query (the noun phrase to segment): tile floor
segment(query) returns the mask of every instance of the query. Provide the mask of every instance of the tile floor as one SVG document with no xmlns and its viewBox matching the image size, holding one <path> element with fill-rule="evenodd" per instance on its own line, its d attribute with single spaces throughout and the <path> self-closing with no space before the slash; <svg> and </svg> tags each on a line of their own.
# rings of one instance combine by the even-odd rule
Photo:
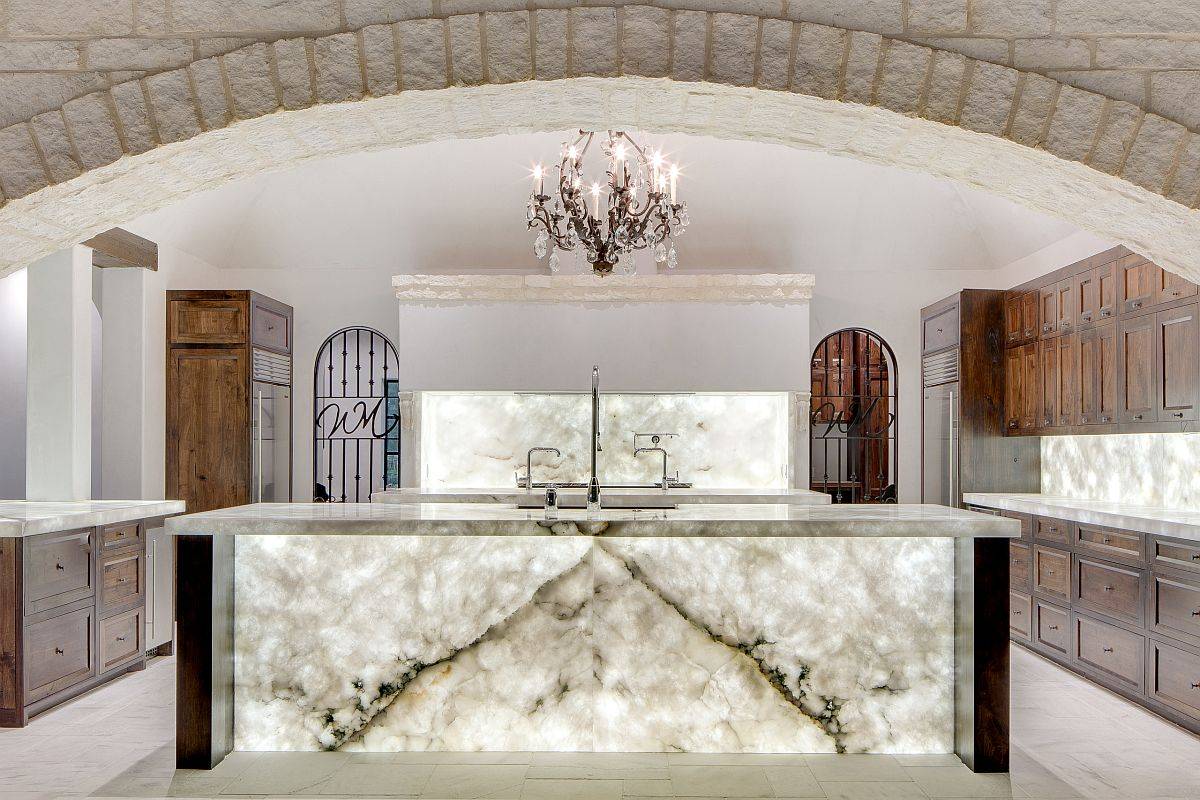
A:
<svg viewBox="0 0 1200 800">
<path fill-rule="evenodd" d="M 447 800 L 490 798 L 517 800 L 632 800 L 636 798 L 828 798 L 832 800 L 873 800 L 941 798 L 1096 798 L 1128 800 L 1200 798 L 1200 740 L 1019 648 L 1013 648 L 1013 750 L 1011 775 L 974 775 L 951 756 L 834 756 L 663 754 L 273 754 L 234 753 L 212 772 L 176 771 L 173 766 L 173 662 L 168 659 L 49 713 L 24 730 L 0 730 L 0 800 L 50 800 L 56 798 L 402 797 Z"/>
</svg>

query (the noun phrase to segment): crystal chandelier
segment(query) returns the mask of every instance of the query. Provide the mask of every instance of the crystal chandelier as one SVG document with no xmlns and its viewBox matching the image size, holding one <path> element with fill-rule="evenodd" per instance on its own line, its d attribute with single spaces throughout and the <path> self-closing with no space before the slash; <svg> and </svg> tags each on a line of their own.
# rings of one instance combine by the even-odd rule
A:
<svg viewBox="0 0 1200 800">
<path fill-rule="evenodd" d="M 559 250 L 584 254 L 596 275 L 609 275 L 618 264 L 626 274 L 634 273 L 633 251 L 652 247 L 656 262 L 675 268 L 678 262 L 673 240 L 690 225 L 686 203 L 677 203 L 678 165 L 667 162 L 659 151 L 650 154 L 624 131 L 607 131 L 601 145 L 606 164 L 604 184 L 586 181 L 583 171 L 583 159 L 598 132 L 581 130 L 575 140 L 562 145 L 556 196 L 545 193 L 546 170 L 539 164 L 533 170 L 534 191 L 528 202 L 527 228 L 539 230 L 533 248 L 539 260 L 548 254 L 551 273 L 559 270 Z"/>
</svg>

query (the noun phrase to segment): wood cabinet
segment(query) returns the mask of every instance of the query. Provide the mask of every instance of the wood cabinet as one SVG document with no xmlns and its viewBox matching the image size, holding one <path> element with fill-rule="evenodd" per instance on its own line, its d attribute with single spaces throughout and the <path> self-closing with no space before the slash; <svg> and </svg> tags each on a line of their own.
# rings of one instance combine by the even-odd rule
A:
<svg viewBox="0 0 1200 800">
<path fill-rule="evenodd" d="M 1119 260 L 1116 265 L 1118 284 L 1118 299 L 1122 313 L 1134 313 L 1154 305 L 1157 301 L 1162 280 L 1159 267 L 1138 254 L 1130 254 Z"/>
<path fill-rule="evenodd" d="M 1022 314 L 1022 295 L 1010 292 L 1005 295 L 1004 308 L 1004 337 L 1006 346 L 1017 345 L 1024 341 Z"/>
<path fill-rule="evenodd" d="M 1157 273 L 1159 282 L 1157 286 L 1157 299 L 1159 303 L 1167 303 L 1182 299 L 1196 296 L 1199 287 L 1189 281 L 1160 268 Z"/>
<path fill-rule="evenodd" d="M 1040 376 L 1040 389 L 1038 427 L 1048 428 L 1058 423 L 1058 396 L 1059 392 L 1058 381 L 1059 377 L 1058 356 L 1059 352 L 1057 339 L 1049 339 L 1039 342 Z"/>
<path fill-rule="evenodd" d="M 108 525 L 0 540 L 0 727 L 22 727 L 37 714 L 131 670 L 144 667 L 144 521 L 136 520 Z"/>
<path fill-rule="evenodd" d="M 1072 278 L 1066 278 L 1056 283 L 1056 298 L 1055 303 L 1056 315 L 1055 329 L 1057 333 L 1062 334 L 1070 333 L 1076 329 L 1076 316 L 1079 302 L 1076 296 L 1076 281 Z"/>
<path fill-rule="evenodd" d="M 1078 335 L 1073 333 L 1061 336 L 1051 342 L 1057 346 L 1056 367 L 1057 371 L 1055 379 L 1056 389 L 1055 406 L 1057 413 L 1057 421 L 1051 424 L 1062 427 L 1078 424 L 1080 400 L 1080 353 Z"/>
<path fill-rule="evenodd" d="M 1120 392 L 1118 407 L 1118 421 L 1124 423 L 1150 422 L 1157 419 L 1157 402 L 1155 396 L 1155 388 L 1158 381 L 1158 366 L 1155 342 L 1155 318 L 1152 313 L 1143 316 L 1121 319 L 1117 325 L 1118 384 Z"/>
<path fill-rule="evenodd" d="M 1020 420 L 1020 429 L 1030 431 L 1040 428 L 1042 420 L 1042 382 L 1041 378 L 1042 368 L 1038 342 L 1032 342 L 1021 347 L 1021 358 L 1023 378 L 1023 387 Z"/>
<path fill-rule="evenodd" d="M 1155 314 L 1155 355 L 1157 379 L 1154 394 L 1158 401 L 1156 416 L 1161 422 L 1197 420 L 1200 403 L 1200 324 L 1197 317 L 1197 304 L 1190 304 Z"/>
<path fill-rule="evenodd" d="M 293 316 L 291 307 L 251 291 L 168 291 L 167 296 L 166 490 L 168 498 L 184 500 L 190 514 L 264 500 L 291 500 L 291 350 L 293 342 Z M 275 410 L 272 430 L 287 442 L 282 464 L 272 464 L 274 495 L 263 499 L 256 495 L 253 439 L 259 415 L 254 409 L 263 405 L 263 385 Z M 282 448 L 270 448 L 273 457 Z"/>
<path fill-rule="evenodd" d="M 1108 323 L 1080 332 L 1079 337 L 1079 410 L 1078 425 L 1109 425 L 1115 423 L 1117 402 L 1116 393 L 1117 382 L 1116 333 L 1115 323 Z"/>
<path fill-rule="evenodd" d="M 1023 293 L 1020 300 L 1021 307 L 1022 337 L 1025 342 L 1035 339 L 1038 335 L 1040 316 L 1039 292 L 1031 290 Z"/>
<path fill-rule="evenodd" d="M 1057 330 L 1057 323 L 1059 316 L 1057 283 L 1042 287 L 1038 292 L 1039 312 L 1039 332 L 1042 337 L 1053 335 Z"/>
<path fill-rule="evenodd" d="M 1006 429 L 1011 432 L 1020 430 L 1021 416 L 1024 405 L 1024 373 L 1023 352 L 1020 347 L 1006 349 L 1005 358 L 1005 411 Z"/>
</svg>

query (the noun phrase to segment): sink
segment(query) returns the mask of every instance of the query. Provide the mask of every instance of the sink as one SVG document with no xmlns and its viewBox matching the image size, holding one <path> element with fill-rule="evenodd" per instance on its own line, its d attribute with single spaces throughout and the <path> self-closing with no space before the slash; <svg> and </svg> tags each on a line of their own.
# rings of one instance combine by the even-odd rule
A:
<svg viewBox="0 0 1200 800">
<path fill-rule="evenodd" d="M 629 510 L 645 510 L 676 509 L 678 505 L 674 498 L 667 496 L 662 497 L 640 496 L 618 496 L 601 497 L 601 508 Z M 566 496 L 559 496 L 559 509 L 586 509 L 586 498 L 578 495 Z M 535 495 L 525 500 L 519 500 L 516 505 L 520 509 L 544 509 L 544 496 Z"/>
</svg>

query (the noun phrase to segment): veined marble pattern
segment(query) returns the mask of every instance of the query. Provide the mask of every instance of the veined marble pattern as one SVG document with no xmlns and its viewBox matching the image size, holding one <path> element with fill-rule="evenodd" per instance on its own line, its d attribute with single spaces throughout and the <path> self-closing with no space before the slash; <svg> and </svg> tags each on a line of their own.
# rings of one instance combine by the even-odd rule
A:
<svg viewBox="0 0 1200 800">
<path fill-rule="evenodd" d="M 661 442 L 669 453 L 669 471 L 698 487 L 775 488 L 787 484 L 789 393 L 781 393 L 605 394 L 601 399 L 599 472 L 607 483 L 649 483 L 662 479 L 661 457 L 653 452 L 634 458 L 633 433 L 679 433 L 679 437 Z M 585 482 L 589 474 L 590 396 L 583 394 L 548 394 L 429 392 L 421 393 L 421 483 L 431 488 L 515 486 L 514 474 L 524 474 L 527 450 L 535 446 L 558 447 L 563 457 L 537 452 L 533 461 L 535 481 Z"/>
<path fill-rule="evenodd" d="M 1200 434 L 1169 433 L 1148 433 L 1093 436 L 1049 436 L 1041 438 L 1041 492 L 1048 495 L 1186 510 L 1200 510 L 1200 471 L 1195 467 L 1200 461 Z"/>
<path fill-rule="evenodd" d="M 579 537 L 240 536 L 236 555 L 236 748 L 243 750 L 461 751 L 492 750 L 943 753 L 952 751 L 953 632 L 952 539 L 643 539 Z"/>
</svg>

